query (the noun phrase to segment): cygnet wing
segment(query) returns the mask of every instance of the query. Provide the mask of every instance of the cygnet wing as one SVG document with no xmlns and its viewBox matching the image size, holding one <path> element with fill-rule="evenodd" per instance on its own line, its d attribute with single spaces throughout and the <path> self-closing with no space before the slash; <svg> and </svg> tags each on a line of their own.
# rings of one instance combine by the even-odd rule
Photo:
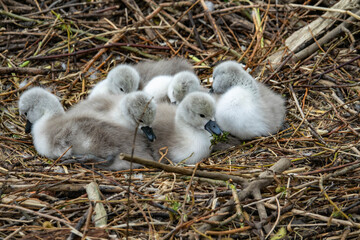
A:
<svg viewBox="0 0 360 240">
<path fill-rule="evenodd" d="M 285 101 L 283 97 L 272 90 L 263 84 L 259 84 L 259 94 L 261 98 L 262 101 L 261 108 L 264 113 L 266 117 L 267 123 L 269 126 L 269 130 L 271 134 L 272 134 L 279 130 L 283 123 L 285 116 L 286 109 L 285 108 Z"/>
</svg>

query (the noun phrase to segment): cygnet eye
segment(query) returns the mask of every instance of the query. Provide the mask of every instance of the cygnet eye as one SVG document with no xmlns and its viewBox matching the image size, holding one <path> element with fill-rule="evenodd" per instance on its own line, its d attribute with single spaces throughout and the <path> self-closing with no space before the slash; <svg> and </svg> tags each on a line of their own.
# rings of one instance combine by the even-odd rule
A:
<svg viewBox="0 0 360 240">
<path fill-rule="evenodd" d="M 205 115 L 204 114 L 200 114 L 198 115 L 202 118 L 205 118 Z"/>
<path fill-rule="evenodd" d="M 25 112 L 24 115 L 27 116 L 27 112 Z"/>
<path fill-rule="evenodd" d="M 143 123 L 143 120 L 141 119 L 137 120 L 141 123 Z"/>
<path fill-rule="evenodd" d="M 121 91 L 124 92 L 123 88 L 120 88 Z"/>
</svg>

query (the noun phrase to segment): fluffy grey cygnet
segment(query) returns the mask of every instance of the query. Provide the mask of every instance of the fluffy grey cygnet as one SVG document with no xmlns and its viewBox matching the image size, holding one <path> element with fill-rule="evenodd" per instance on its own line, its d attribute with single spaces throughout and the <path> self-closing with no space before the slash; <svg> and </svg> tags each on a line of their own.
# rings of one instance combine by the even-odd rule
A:
<svg viewBox="0 0 360 240">
<path fill-rule="evenodd" d="M 97 84 L 95 86 L 89 94 L 88 99 L 100 95 L 106 95 L 104 96 L 113 95 L 120 95 L 132 92 L 137 90 L 139 86 L 140 78 L 139 74 L 132 66 L 124 64 L 120 64 L 111 70 L 108 74 L 105 80 L 101 81 Z"/>
<path fill-rule="evenodd" d="M 199 91 L 201 88 L 200 84 L 200 80 L 193 72 L 185 71 L 181 71 L 175 75 L 169 85 L 167 95 L 170 100 L 170 102 L 174 104 L 178 104 L 184 99 L 186 95 L 192 92 Z"/>
<path fill-rule="evenodd" d="M 153 126 L 154 130 L 157 135 L 157 140 L 152 145 L 153 149 L 154 159 L 159 159 L 161 156 L 159 152 L 160 148 L 168 147 L 168 152 L 167 157 L 173 162 L 178 163 L 186 159 L 186 164 L 194 164 L 209 156 L 211 152 L 211 138 L 212 134 L 220 135 L 222 132 L 214 120 L 215 114 L 215 101 L 209 94 L 200 92 L 194 92 L 187 95 L 177 107 L 173 105 L 163 103 L 158 105 L 157 114 Z"/>
<path fill-rule="evenodd" d="M 279 130 L 284 120 L 285 110 L 284 99 L 278 94 L 274 92 L 262 83 L 258 82 L 249 74 L 244 70 L 240 64 L 234 61 L 227 61 L 220 64 L 214 69 L 213 76 L 213 83 L 212 88 L 215 94 L 222 94 L 218 100 L 216 110 L 216 120 L 221 128 L 226 131 L 239 138 L 244 140 L 275 133 Z"/>
<path fill-rule="evenodd" d="M 40 155 L 55 159 L 61 156 L 66 152 L 65 157 L 76 155 L 90 154 L 110 161 L 101 166 L 109 170 L 117 170 L 128 169 L 130 165 L 128 162 L 117 160 L 118 153 L 125 153 L 130 154 L 132 147 L 133 132 L 118 125 L 88 116 L 84 113 L 76 116 L 65 113 L 58 99 L 52 94 L 41 88 L 35 87 L 24 92 L 21 96 L 19 102 L 19 108 L 20 114 L 25 115 L 27 119 L 26 133 L 31 131 L 35 148 Z M 138 136 L 135 146 L 135 156 L 151 159 L 151 155 L 145 140 Z"/>
<path fill-rule="evenodd" d="M 167 75 L 158 76 L 154 78 L 145 86 L 144 91 L 152 95 L 157 102 L 167 102 L 175 104 L 179 104 L 187 94 L 195 91 L 199 91 L 201 87 L 199 78 L 192 72 L 186 71 L 181 71 L 173 76 Z"/>
<path fill-rule="evenodd" d="M 124 95 L 107 95 L 109 96 L 100 95 L 83 101 L 71 108 L 68 112 L 68 114 L 76 115 L 80 113 L 86 113 L 87 115 L 101 120 L 108 121 L 126 128 L 134 132 L 137 126 L 141 129 L 150 141 L 154 141 L 156 137 L 151 127 L 156 115 L 156 105 L 151 96 L 143 91 L 137 91 Z"/>
<path fill-rule="evenodd" d="M 187 71 L 194 72 L 192 65 L 183 58 L 176 57 L 171 59 L 166 59 L 158 61 L 142 61 L 134 65 L 134 68 L 139 72 L 140 76 L 140 82 L 139 89 L 143 89 L 150 80 L 157 76 L 164 75 L 168 75 L 172 76 L 181 71 Z"/>
</svg>

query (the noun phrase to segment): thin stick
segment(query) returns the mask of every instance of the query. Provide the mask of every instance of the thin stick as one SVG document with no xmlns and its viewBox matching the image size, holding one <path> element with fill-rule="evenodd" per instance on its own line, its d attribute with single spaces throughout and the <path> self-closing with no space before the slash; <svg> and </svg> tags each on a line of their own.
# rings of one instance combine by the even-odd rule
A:
<svg viewBox="0 0 360 240">
<path fill-rule="evenodd" d="M 176 167 L 156 162 L 156 161 L 149 160 L 137 157 L 134 156 L 132 159 L 131 156 L 121 153 L 119 156 L 120 160 L 132 161 L 135 163 L 137 163 L 148 167 L 157 168 L 168 172 L 172 172 L 184 175 L 191 176 L 192 176 L 193 172 L 193 170 L 184 168 L 182 167 Z M 227 174 L 216 173 L 197 170 L 194 176 L 214 179 L 226 181 L 231 181 L 240 184 L 244 185 L 247 184 L 247 180 L 241 177 Z"/>
</svg>

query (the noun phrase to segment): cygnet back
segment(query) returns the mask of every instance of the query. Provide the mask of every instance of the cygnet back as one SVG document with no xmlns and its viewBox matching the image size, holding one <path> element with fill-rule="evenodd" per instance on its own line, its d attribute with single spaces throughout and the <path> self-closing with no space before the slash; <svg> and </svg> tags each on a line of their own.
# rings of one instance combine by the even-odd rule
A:
<svg viewBox="0 0 360 240">
<path fill-rule="evenodd" d="M 176 57 L 171 59 L 166 59 L 158 61 L 142 61 L 134 65 L 134 68 L 139 72 L 141 80 L 140 79 L 140 84 L 139 89 L 143 89 L 150 80 L 157 76 L 162 75 L 174 75 L 179 72 L 182 71 L 187 71 L 194 72 L 194 71 L 190 63 L 188 63 L 184 58 L 180 58 Z"/>
<path fill-rule="evenodd" d="M 83 113 L 76 116 L 64 113 L 60 104 L 56 97 L 45 90 L 40 88 L 32 88 L 21 95 L 19 103 L 19 109 L 20 113 L 26 116 L 28 121 L 33 123 L 31 131 L 33 138 L 34 146 L 40 155 L 51 158 L 57 158 L 67 152 L 64 156 L 69 156 L 83 154 L 91 154 L 98 157 L 111 160 L 107 165 L 103 165 L 108 169 L 113 170 L 128 169 L 129 163 L 117 160 L 117 155 L 122 152 L 129 154 L 131 153 L 134 132 L 114 124 L 90 117 Z M 135 155 L 146 158 L 152 159 L 146 141 L 139 135 L 135 144 Z"/>
<path fill-rule="evenodd" d="M 106 95 L 104 96 L 113 95 L 120 95 L 132 92 L 138 90 L 140 80 L 140 76 L 136 69 L 129 65 L 124 64 L 120 64 L 111 70 L 108 74 L 105 80 L 102 81 L 95 85 L 87 98 L 91 98 L 100 95 Z"/>
<path fill-rule="evenodd" d="M 183 100 L 186 95 L 190 93 L 195 91 L 199 91 L 201 87 L 199 78 L 192 72 L 186 71 L 182 71 L 174 75 L 174 76 L 168 87 L 167 95 L 170 100 L 170 102 L 174 104 L 178 104 Z"/>
<path fill-rule="evenodd" d="M 158 113 L 153 125 L 154 130 L 157 134 L 157 141 L 151 144 L 153 148 L 154 159 L 160 159 L 159 148 L 168 147 L 168 153 L 167 157 L 173 162 L 178 163 L 184 159 L 189 158 L 186 162 L 188 164 L 193 164 L 198 162 L 202 159 L 209 156 L 211 151 L 210 147 L 211 145 L 210 140 L 212 134 L 220 135 L 222 132 L 214 120 L 215 112 L 215 101 L 210 95 L 200 92 L 194 92 L 187 95 L 177 108 L 173 105 L 165 104 L 158 104 Z"/>
</svg>

